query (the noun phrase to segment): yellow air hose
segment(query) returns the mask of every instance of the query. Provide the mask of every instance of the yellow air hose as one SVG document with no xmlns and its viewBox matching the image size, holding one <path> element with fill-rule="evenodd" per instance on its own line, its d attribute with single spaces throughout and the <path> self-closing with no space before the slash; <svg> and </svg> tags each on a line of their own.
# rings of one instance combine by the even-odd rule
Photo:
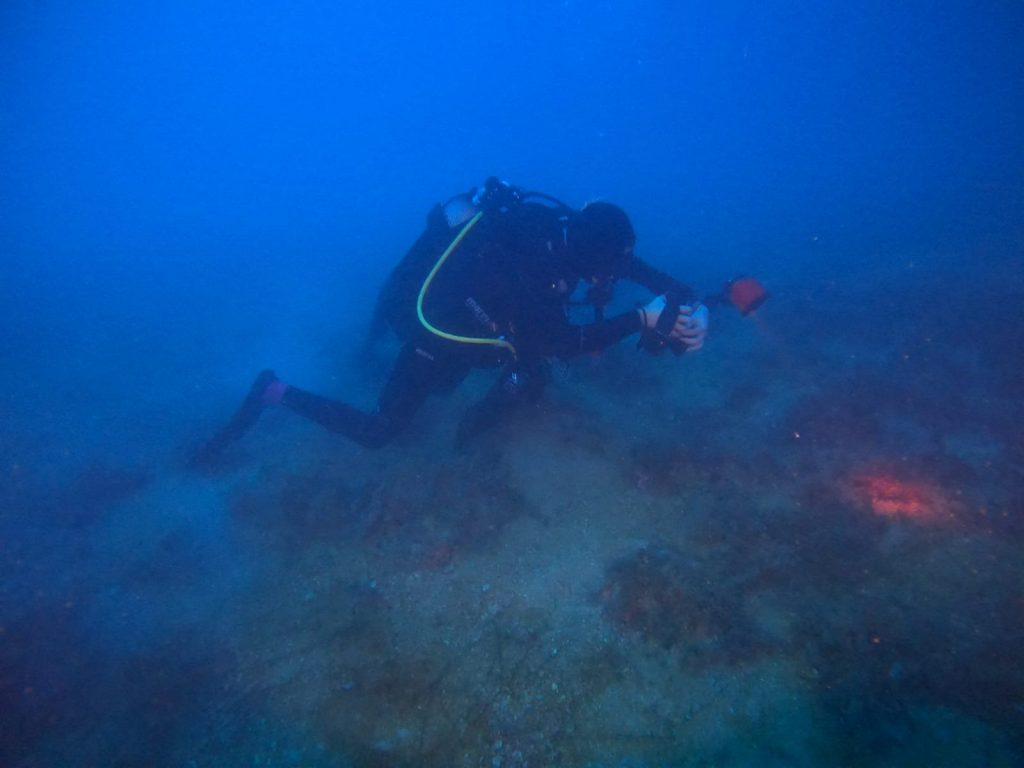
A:
<svg viewBox="0 0 1024 768">
<path fill-rule="evenodd" d="M 458 343 L 495 346 L 509 350 L 513 357 L 516 358 L 516 349 L 510 342 L 501 338 L 471 337 L 452 334 L 441 330 L 432 325 L 426 318 L 423 311 L 423 302 L 432 282 L 446 261 L 481 218 L 484 212 L 480 211 L 470 219 L 442 254 L 426 278 L 418 295 L 416 307 L 418 319 L 424 328 L 429 332 L 441 338 Z"/>
</svg>

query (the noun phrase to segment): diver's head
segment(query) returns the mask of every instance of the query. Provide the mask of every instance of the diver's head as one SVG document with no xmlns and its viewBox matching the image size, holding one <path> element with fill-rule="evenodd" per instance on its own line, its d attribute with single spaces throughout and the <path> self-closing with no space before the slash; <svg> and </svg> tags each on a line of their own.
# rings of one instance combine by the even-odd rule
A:
<svg viewBox="0 0 1024 768">
<path fill-rule="evenodd" d="M 622 208 L 607 202 L 593 202 L 587 204 L 569 221 L 568 242 L 572 265 L 582 278 L 594 282 L 613 280 L 625 274 L 635 243 L 635 232 L 627 215 Z"/>
</svg>

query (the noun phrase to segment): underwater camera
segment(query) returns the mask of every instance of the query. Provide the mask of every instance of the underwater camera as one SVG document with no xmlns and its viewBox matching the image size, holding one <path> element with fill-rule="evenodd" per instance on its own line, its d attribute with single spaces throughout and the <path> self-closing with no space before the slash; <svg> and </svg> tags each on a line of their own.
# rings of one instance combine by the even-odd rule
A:
<svg viewBox="0 0 1024 768">
<path fill-rule="evenodd" d="M 666 304 L 654 329 L 646 329 L 641 336 L 636 348 L 645 350 L 653 354 L 659 354 L 669 348 L 676 356 L 682 355 L 687 349 L 681 340 L 670 335 L 681 306 L 688 303 L 680 300 L 680 295 L 673 290 L 665 294 Z M 728 304 L 733 306 L 745 317 L 749 315 L 763 305 L 770 295 L 756 277 L 740 276 L 725 283 L 721 293 L 705 297 L 702 302 L 710 309 L 720 304 Z"/>
<path fill-rule="evenodd" d="M 637 348 L 645 350 L 653 354 L 659 354 L 669 348 L 676 356 L 682 355 L 687 349 L 680 339 L 674 338 L 670 335 L 681 307 L 685 302 L 680 301 L 680 295 L 675 291 L 670 291 L 665 294 L 666 303 L 654 328 L 645 329 L 638 342 Z"/>
</svg>

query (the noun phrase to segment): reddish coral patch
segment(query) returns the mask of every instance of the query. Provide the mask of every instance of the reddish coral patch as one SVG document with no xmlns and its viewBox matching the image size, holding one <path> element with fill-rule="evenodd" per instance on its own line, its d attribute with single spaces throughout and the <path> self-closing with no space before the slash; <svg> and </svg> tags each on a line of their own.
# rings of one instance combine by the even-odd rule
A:
<svg viewBox="0 0 1024 768">
<path fill-rule="evenodd" d="M 883 471 L 872 470 L 856 474 L 851 481 L 852 493 L 859 503 L 866 504 L 875 514 L 883 517 L 909 519 L 932 523 L 953 520 L 956 504 L 941 487 L 925 481 L 902 479 Z"/>
</svg>

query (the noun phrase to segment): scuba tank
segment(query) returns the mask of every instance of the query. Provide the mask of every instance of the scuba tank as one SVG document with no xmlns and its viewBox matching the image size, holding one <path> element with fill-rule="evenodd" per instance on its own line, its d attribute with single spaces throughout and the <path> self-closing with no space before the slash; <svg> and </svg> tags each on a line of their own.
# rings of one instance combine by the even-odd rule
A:
<svg viewBox="0 0 1024 768">
<path fill-rule="evenodd" d="M 569 212 L 569 207 L 557 199 L 543 193 L 529 192 L 492 176 L 480 186 L 454 196 L 445 202 L 434 206 L 428 213 L 425 229 L 391 272 L 380 290 L 374 313 L 374 330 L 383 325 L 389 326 L 405 342 L 424 329 L 417 310 L 418 296 L 441 257 L 461 234 L 467 234 L 472 221 L 479 214 L 489 216 L 506 214 L 526 199 L 540 199 Z"/>
<path fill-rule="evenodd" d="M 476 201 L 482 188 L 476 188 L 454 196 L 444 203 L 435 205 L 428 213 L 424 230 L 392 270 L 379 291 L 374 316 L 374 328 L 388 325 L 402 341 L 406 341 L 422 329 L 416 311 L 417 296 L 424 282 L 441 254 L 460 230 L 480 209 Z"/>
</svg>

